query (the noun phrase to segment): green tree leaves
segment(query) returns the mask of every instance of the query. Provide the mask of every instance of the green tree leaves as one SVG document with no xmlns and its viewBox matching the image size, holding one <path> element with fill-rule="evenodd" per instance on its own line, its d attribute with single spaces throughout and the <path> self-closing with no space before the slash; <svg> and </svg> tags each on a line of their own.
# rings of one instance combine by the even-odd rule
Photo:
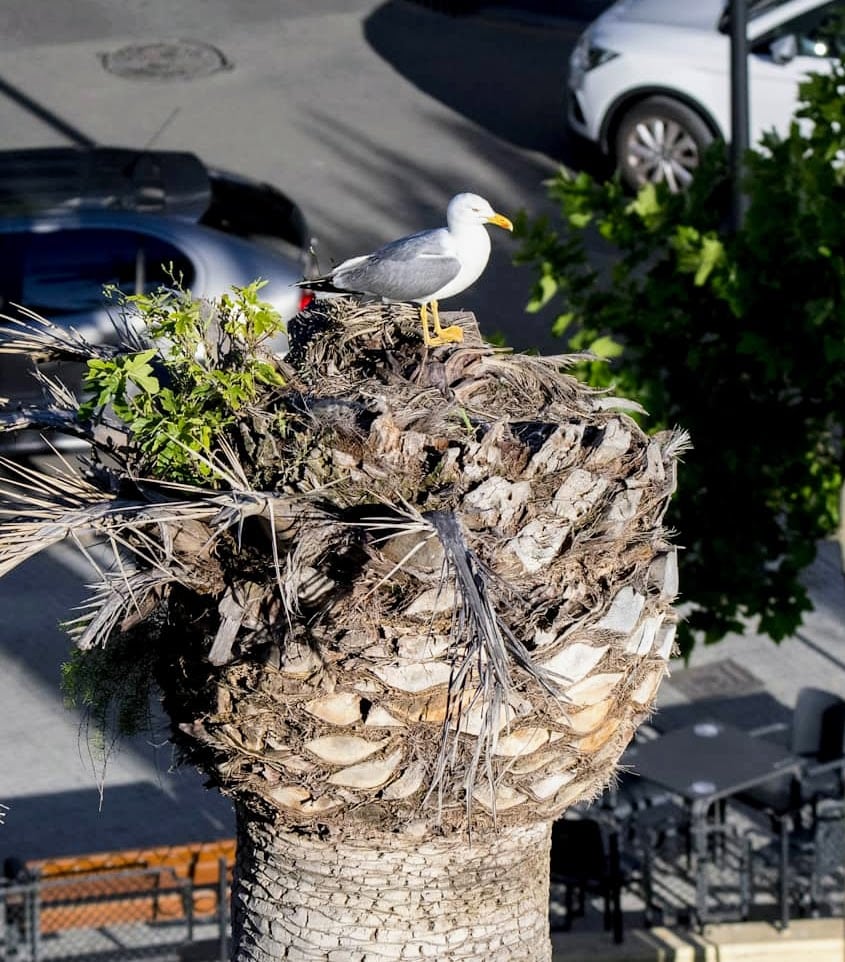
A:
<svg viewBox="0 0 845 962">
<path fill-rule="evenodd" d="M 263 283 L 259 281 L 222 297 L 217 303 L 197 301 L 178 287 L 122 299 L 122 307 L 132 315 L 130 323 L 156 345 L 145 350 L 89 361 L 83 385 L 88 397 L 80 412 L 82 418 L 99 418 L 108 410 L 122 421 L 155 474 L 175 481 L 213 483 L 213 471 L 208 462 L 218 441 L 235 422 L 239 412 L 256 401 L 261 392 L 285 384 L 277 366 L 259 348 L 263 341 L 285 330 L 278 313 L 258 296 Z"/>
<path fill-rule="evenodd" d="M 81 407 L 80 416 L 88 419 L 99 409 L 111 403 L 118 417 L 125 420 L 132 417 L 131 407 L 126 402 L 127 393 L 133 385 L 143 392 L 154 395 L 159 389 L 159 382 L 153 375 L 153 366 L 149 363 L 158 351 L 153 348 L 135 354 L 119 355 L 109 359 L 92 359 L 88 362 L 87 371 L 84 381 L 84 389 L 94 395 Z"/>
</svg>

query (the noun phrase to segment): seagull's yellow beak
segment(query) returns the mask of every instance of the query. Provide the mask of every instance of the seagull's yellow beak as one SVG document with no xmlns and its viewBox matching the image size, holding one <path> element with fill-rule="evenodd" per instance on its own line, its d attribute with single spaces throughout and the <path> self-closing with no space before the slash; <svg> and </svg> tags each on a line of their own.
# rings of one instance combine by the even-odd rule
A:
<svg viewBox="0 0 845 962">
<path fill-rule="evenodd" d="M 509 231 L 513 231 L 513 224 L 508 218 L 498 213 L 494 213 L 493 215 L 487 218 L 487 222 L 493 224 Z"/>
</svg>

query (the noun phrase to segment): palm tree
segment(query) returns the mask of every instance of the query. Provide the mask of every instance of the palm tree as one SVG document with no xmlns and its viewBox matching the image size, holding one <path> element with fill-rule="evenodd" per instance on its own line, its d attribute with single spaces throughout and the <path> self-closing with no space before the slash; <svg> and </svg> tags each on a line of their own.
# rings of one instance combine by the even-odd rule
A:
<svg viewBox="0 0 845 962">
<path fill-rule="evenodd" d="M 662 524 L 684 435 L 645 436 L 619 400 L 587 389 L 563 371 L 567 359 L 515 355 L 483 343 L 470 315 L 453 316 L 466 329 L 463 343 L 424 353 L 414 310 L 338 303 L 295 320 L 284 362 L 259 350 L 279 324 L 252 286 L 212 305 L 175 291 L 131 299 L 118 347 L 96 346 L 27 312 L 6 322 L 2 350 L 88 362 L 86 404 L 44 372 L 45 407 L 6 413 L 6 429 L 44 427 L 74 432 L 91 441 L 91 456 L 78 466 L 62 460 L 52 475 L 9 462 L 0 539 L 0 575 L 54 542 L 69 538 L 88 554 L 92 533 L 114 556 L 88 603 L 68 627 L 76 647 L 67 678 L 97 708 L 115 697 L 133 705 L 154 678 L 179 748 L 237 807 L 238 854 L 232 898 L 234 957 L 239 962 L 277 960 L 548 960 L 548 855 L 551 822 L 574 803 L 598 795 L 639 723 L 648 716 L 674 642 L 675 555 Z"/>
</svg>

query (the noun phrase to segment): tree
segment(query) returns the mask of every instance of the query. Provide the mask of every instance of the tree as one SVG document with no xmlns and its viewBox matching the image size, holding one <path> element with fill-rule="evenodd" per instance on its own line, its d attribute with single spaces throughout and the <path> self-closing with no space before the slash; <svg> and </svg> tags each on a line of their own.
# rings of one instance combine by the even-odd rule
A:
<svg viewBox="0 0 845 962">
<path fill-rule="evenodd" d="M 77 648 L 66 669 L 68 689 L 98 717 L 130 727 L 147 692 L 156 684 L 181 753 L 236 803 L 238 848 L 233 900 L 234 957 L 239 961 L 432 959 L 549 960 L 547 903 L 550 822 L 570 805 L 600 792 L 638 723 L 648 715 L 674 641 L 675 556 L 661 525 L 685 436 L 670 431 L 649 439 L 612 399 L 586 388 L 562 370 L 565 360 L 514 356 L 485 345 L 470 325 L 463 343 L 424 353 L 415 311 L 338 305 L 296 319 L 285 361 L 262 353 L 261 342 L 281 327 L 254 285 L 210 305 L 173 290 L 128 299 L 135 316 L 117 348 L 97 347 L 30 314 L 5 327 L 4 350 L 87 361 L 85 404 L 43 374 L 46 408 L 9 414 L 8 427 L 48 426 L 77 432 L 92 442 L 92 454 L 80 473 L 63 464 L 53 476 L 10 464 L 0 536 L 0 575 L 57 540 L 92 532 L 111 545 L 116 561 L 69 630 Z"/>
<path fill-rule="evenodd" d="M 760 150 L 746 154 L 747 215 L 736 233 L 725 226 L 729 188 L 722 147 L 716 146 L 687 194 L 674 196 L 648 185 L 633 199 L 614 182 L 597 186 L 587 175 L 560 174 L 549 185 L 550 194 L 561 203 L 561 228 L 542 221 L 518 223 L 524 239 L 520 260 L 533 265 L 538 277 L 530 310 L 560 298 L 564 304 L 554 327 L 573 350 L 589 350 L 606 360 L 585 362 L 583 369 L 592 385 L 611 385 L 642 402 L 657 430 L 681 422 L 690 432 L 693 448 L 670 520 L 681 533 L 685 576 L 684 599 L 691 607 L 678 635 L 685 652 L 698 638 L 712 643 L 757 617 L 760 630 L 778 641 L 795 631 L 810 603 L 799 575 L 815 556 L 817 541 L 835 531 L 842 474 L 845 397 L 845 226 L 842 215 L 845 144 L 845 67 L 835 60 L 830 74 L 814 75 L 801 86 L 802 103 L 788 136 L 765 135 Z M 586 239 L 603 244 L 603 269 L 587 263 Z"/>
</svg>

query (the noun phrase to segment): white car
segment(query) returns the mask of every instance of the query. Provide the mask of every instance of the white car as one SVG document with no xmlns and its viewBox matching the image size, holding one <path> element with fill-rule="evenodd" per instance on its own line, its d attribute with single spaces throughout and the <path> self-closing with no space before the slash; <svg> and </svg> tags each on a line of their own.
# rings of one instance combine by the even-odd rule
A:
<svg viewBox="0 0 845 962">
<path fill-rule="evenodd" d="M 596 144 L 615 162 L 625 182 L 634 189 L 648 182 L 665 182 L 675 192 L 689 184 L 704 148 L 717 137 L 729 142 L 731 129 L 730 90 L 730 25 L 725 0 L 619 0 L 594 21 L 580 38 L 570 58 L 566 117 L 573 131 Z M 829 69 L 829 58 L 837 45 L 831 29 L 836 17 L 845 13 L 845 0 L 749 0 L 748 44 L 750 143 L 755 145 L 766 130 L 787 131 L 796 104 L 799 82 L 810 72 Z"/>
</svg>

